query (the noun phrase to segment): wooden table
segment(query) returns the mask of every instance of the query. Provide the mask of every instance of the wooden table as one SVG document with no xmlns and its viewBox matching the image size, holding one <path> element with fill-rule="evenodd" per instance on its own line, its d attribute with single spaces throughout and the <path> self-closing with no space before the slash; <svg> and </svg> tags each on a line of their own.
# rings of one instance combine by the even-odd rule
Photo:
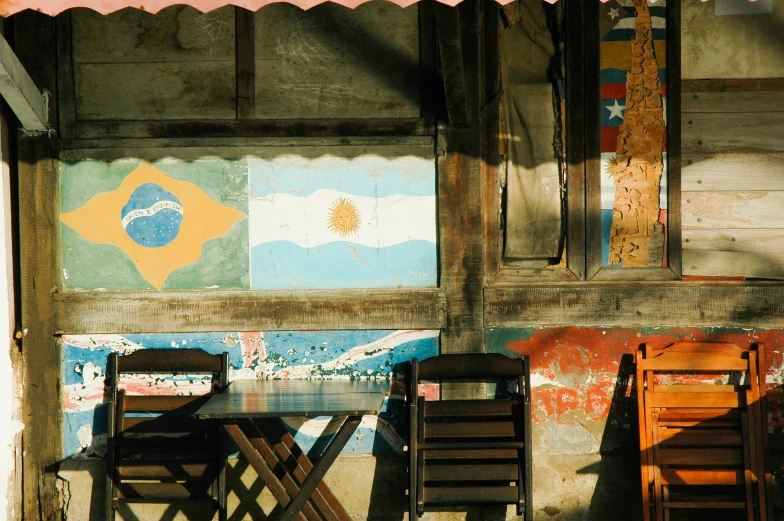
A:
<svg viewBox="0 0 784 521">
<path fill-rule="evenodd" d="M 350 521 L 350 517 L 323 481 L 324 476 L 360 423 L 363 415 L 380 413 L 388 387 L 387 383 L 320 380 L 238 380 L 231 383 L 225 391 L 210 398 L 195 414 L 196 418 L 221 420 L 222 425 L 254 468 L 283 510 L 279 521 Z M 307 456 L 297 445 L 282 423 L 281 418 L 292 416 L 308 417 L 331 416 L 339 418 L 342 424 L 314 465 Z"/>
</svg>

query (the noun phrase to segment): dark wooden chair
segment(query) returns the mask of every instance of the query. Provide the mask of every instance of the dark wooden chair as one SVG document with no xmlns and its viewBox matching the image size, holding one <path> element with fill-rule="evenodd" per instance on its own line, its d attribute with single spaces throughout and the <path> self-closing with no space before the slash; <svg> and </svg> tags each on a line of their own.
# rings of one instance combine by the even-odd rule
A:
<svg viewBox="0 0 784 521">
<path fill-rule="evenodd" d="M 409 442 L 410 464 L 410 520 L 421 516 L 428 506 L 516 505 L 518 515 L 524 515 L 525 521 L 532 521 L 531 482 L 531 430 L 529 364 L 527 356 L 513 359 L 499 354 L 455 354 L 438 356 L 422 361 L 412 360 L 409 395 L 410 399 L 410 435 Z M 469 400 L 427 400 L 417 392 L 422 381 L 454 382 L 502 382 L 492 398 Z M 514 382 L 509 392 L 509 381 Z"/>
<path fill-rule="evenodd" d="M 764 361 L 764 351 L 739 347 L 728 343 L 707 343 L 679 342 L 662 349 L 645 346 L 637 359 L 638 391 L 644 520 L 654 517 L 657 521 L 669 520 L 671 509 L 738 509 L 747 521 L 767 520 L 764 424 L 761 395 L 764 381 L 758 361 L 758 353 Z M 694 383 L 695 376 L 706 375 L 703 380 L 720 381 L 721 374 L 727 377 L 734 373 L 745 374 L 742 383 Z"/>
<path fill-rule="evenodd" d="M 107 387 L 109 394 L 106 501 L 106 520 L 114 520 L 119 502 L 166 503 L 187 499 L 210 499 L 213 507 L 218 509 L 220 521 L 226 521 L 226 506 L 225 473 L 226 451 L 225 437 L 217 421 L 195 419 L 191 416 L 212 394 L 225 388 L 228 380 L 228 354 L 211 355 L 199 349 L 143 349 L 124 356 L 110 354 Z M 133 395 L 124 391 L 122 379 L 134 374 L 156 376 L 182 374 L 190 376 L 211 375 L 212 379 L 206 393 L 199 395 Z"/>
</svg>

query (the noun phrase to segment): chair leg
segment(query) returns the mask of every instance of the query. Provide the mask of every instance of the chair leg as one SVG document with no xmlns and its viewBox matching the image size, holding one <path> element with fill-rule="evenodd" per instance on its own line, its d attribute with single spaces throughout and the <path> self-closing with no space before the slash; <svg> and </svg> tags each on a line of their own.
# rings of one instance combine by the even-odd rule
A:
<svg viewBox="0 0 784 521">
<path fill-rule="evenodd" d="M 219 454 L 217 482 L 218 508 L 218 513 L 219 521 L 227 521 L 227 461 L 227 436 L 225 431 L 221 425 L 220 430 L 219 439 L 220 447 Z"/>
</svg>

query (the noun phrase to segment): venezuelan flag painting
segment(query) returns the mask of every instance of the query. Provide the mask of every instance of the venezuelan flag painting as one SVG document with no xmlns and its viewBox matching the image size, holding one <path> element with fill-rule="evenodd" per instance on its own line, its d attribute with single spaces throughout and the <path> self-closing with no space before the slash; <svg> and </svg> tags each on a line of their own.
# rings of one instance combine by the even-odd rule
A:
<svg viewBox="0 0 784 521">
<path fill-rule="evenodd" d="M 134 159 L 107 163 L 95 161 L 65 162 L 60 164 L 62 279 L 65 289 L 240 289 L 248 287 L 247 234 L 247 166 L 241 163 L 218 160 L 179 161 L 167 160 L 151 163 Z"/>
<path fill-rule="evenodd" d="M 435 160 L 414 156 L 387 158 L 371 154 L 349 158 L 323 156 L 313 159 L 292 155 L 279 157 L 273 160 L 253 159 L 249 162 L 249 220 L 251 289 L 295 289 L 424 287 L 437 285 Z"/>
<path fill-rule="evenodd" d="M 666 94 L 667 86 L 666 51 L 666 0 L 612 0 L 600 4 L 600 108 L 602 243 L 602 266 L 607 267 L 658 267 L 666 265 L 667 181 L 666 129 Z"/>
</svg>

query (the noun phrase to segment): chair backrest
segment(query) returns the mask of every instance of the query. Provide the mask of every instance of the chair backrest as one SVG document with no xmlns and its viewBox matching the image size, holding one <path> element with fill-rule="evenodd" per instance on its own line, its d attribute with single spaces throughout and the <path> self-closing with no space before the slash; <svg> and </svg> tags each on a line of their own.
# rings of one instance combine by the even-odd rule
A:
<svg viewBox="0 0 784 521">
<path fill-rule="evenodd" d="M 211 395 L 224 389 L 228 382 L 228 353 L 213 355 L 199 349 L 168 349 L 143 349 L 124 356 L 113 353 L 109 356 L 108 381 L 109 403 L 107 469 L 107 519 L 113 519 L 120 499 L 136 501 L 175 499 L 194 497 L 211 497 L 221 509 L 216 481 L 223 468 L 225 453 L 219 424 L 215 421 L 194 419 L 192 415 Z M 200 375 L 210 379 L 195 394 L 177 395 L 175 385 L 160 389 L 153 394 L 135 394 L 123 388 L 131 375 L 142 375 L 165 382 L 168 377 L 187 375 L 188 379 L 198 380 Z"/>
<path fill-rule="evenodd" d="M 527 357 L 512 359 L 499 354 L 456 354 L 438 356 L 422 361 L 412 360 L 410 384 L 410 424 L 411 520 L 423 513 L 426 506 L 464 506 L 488 504 L 515 504 L 526 520 L 531 520 L 530 383 Z M 443 399 L 430 401 L 418 395 L 419 383 L 423 381 L 456 382 L 514 380 L 517 384 L 516 392 L 495 393 L 495 397 L 487 399 Z"/>
<path fill-rule="evenodd" d="M 647 520 L 651 506 L 655 509 L 657 519 L 661 519 L 670 508 L 729 508 L 746 509 L 747 519 L 753 520 L 755 507 L 764 514 L 766 507 L 764 485 L 754 496 L 752 488 L 758 477 L 764 480 L 763 443 L 760 420 L 761 410 L 760 392 L 764 377 L 759 362 L 764 359 L 764 348 L 757 346 L 745 348 L 729 343 L 695 342 L 678 342 L 662 348 L 645 345 L 637 355 L 637 376 L 644 507 Z M 744 372 L 746 377 L 733 383 L 728 376 Z"/>
</svg>

